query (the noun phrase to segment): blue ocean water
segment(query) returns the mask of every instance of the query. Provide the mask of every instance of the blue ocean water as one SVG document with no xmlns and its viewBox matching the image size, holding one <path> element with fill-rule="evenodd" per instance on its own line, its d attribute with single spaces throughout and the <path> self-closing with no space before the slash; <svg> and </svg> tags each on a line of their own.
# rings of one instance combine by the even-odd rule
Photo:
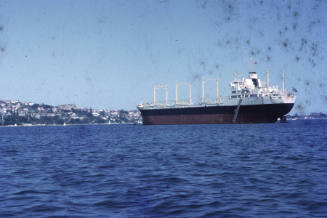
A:
<svg viewBox="0 0 327 218">
<path fill-rule="evenodd" d="M 298 217 L 327 216 L 327 120 L 306 120 L 304 121 L 292 121 L 286 124 L 216 125 L 149 126 L 135 125 L 97 125 L 0 128 L 0 217 L 10 216 L 21 217 L 76 216 L 97 217 L 101 216 L 112 217 L 224 217 L 253 216 Z"/>
</svg>

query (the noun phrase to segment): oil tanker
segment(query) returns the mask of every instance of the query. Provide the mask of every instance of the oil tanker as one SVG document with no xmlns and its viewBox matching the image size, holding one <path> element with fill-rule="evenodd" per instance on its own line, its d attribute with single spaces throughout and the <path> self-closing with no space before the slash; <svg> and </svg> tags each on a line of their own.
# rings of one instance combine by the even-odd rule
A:
<svg viewBox="0 0 327 218">
<path fill-rule="evenodd" d="M 187 102 L 178 102 L 178 83 L 176 83 L 176 99 L 174 104 L 168 104 L 168 86 L 160 85 L 154 85 L 154 98 L 153 103 L 144 103 L 137 106 L 141 114 L 144 125 L 163 125 L 186 124 L 236 124 L 259 123 L 274 123 L 279 119 L 284 122 L 285 116 L 292 108 L 295 102 L 296 96 L 292 93 L 286 91 L 284 87 L 284 71 L 282 74 L 282 86 L 281 90 L 276 86 L 269 86 L 269 71 L 267 71 L 267 76 L 265 84 L 259 79 L 257 73 L 249 71 L 248 78 L 237 79 L 236 74 L 234 74 L 234 79 L 230 84 L 231 94 L 223 99 L 219 96 L 218 79 L 216 79 L 216 99 L 213 101 L 205 101 L 205 84 L 209 79 L 202 79 L 202 92 L 201 103 L 192 105 L 191 84 L 188 84 L 189 88 L 189 98 Z M 166 98 L 164 102 L 156 102 L 156 93 L 159 88 L 163 88 L 166 94 Z"/>
</svg>

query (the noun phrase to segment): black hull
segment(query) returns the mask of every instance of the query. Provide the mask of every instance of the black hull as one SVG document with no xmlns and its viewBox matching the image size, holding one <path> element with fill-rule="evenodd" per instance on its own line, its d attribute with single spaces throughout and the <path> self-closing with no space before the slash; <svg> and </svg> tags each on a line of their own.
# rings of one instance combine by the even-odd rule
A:
<svg viewBox="0 0 327 218">
<path fill-rule="evenodd" d="M 153 109 L 140 109 L 143 120 L 143 125 L 161 125 L 184 124 L 229 124 L 233 123 L 233 120 L 237 106 L 208 106 L 206 107 L 195 107 L 175 108 Z M 240 106 L 238 115 L 234 123 L 272 123 L 276 122 L 278 118 L 283 116 L 287 114 L 292 108 L 294 104 L 288 103 L 290 104 L 273 104 L 251 105 L 242 105 Z"/>
</svg>

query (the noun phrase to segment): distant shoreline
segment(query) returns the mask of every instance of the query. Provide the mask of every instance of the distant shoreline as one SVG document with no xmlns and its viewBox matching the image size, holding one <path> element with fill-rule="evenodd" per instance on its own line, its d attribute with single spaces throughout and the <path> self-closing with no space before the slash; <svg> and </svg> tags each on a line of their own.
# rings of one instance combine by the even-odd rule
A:
<svg viewBox="0 0 327 218">
<path fill-rule="evenodd" d="M 68 104 L 55 106 L 30 102 L 22 102 L 14 100 L 5 100 L 7 101 L 0 100 L 0 126 L 36 126 L 51 125 L 94 124 L 114 124 L 118 123 L 120 124 L 129 123 L 133 124 L 142 123 L 142 119 L 138 110 L 115 110 L 103 109 L 79 108 L 73 104 Z"/>
<path fill-rule="evenodd" d="M 40 124 L 22 125 L 0 125 L 0 128 L 5 127 L 13 127 L 11 128 L 18 127 L 45 127 L 54 126 L 52 127 L 59 126 L 78 126 L 95 125 L 101 125 L 105 126 L 118 125 L 142 125 L 142 123 L 138 124 L 134 123 L 114 123 L 110 124 L 106 123 L 85 123 L 81 124 L 48 124 Z"/>
</svg>

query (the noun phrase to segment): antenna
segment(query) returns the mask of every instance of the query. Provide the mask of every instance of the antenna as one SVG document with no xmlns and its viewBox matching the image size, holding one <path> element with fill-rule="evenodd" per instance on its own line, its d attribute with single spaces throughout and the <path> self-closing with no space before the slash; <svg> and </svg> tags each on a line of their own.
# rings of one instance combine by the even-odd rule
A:
<svg viewBox="0 0 327 218">
<path fill-rule="evenodd" d="M 189 93 L 189 104 L 192 105 L 192 98 L 191 87 L 191 83 L 188 83 Z"/>
<path fill-rule="evenodd" d="M 269 69 L 267 69 L 266 74 L 266 88 L 269 89 L 269 73 L 270 73 Z"/>
<path fill-rule="evenodd" d="M 252 72 L 252 57 L 250 55 L 249 64 L 249 72 Z"/>
<path fill-rule="evenodd" d="M 204 104 L 205 102 L 205 92 L 204 94 L 205 88 L 205 78 L 202 78 L 202 92 L 201 103 Z"/>
<path fill-rule="evenodd" d="M 237 79 L 237 72 L 234 72 L 234 83 Z"/>
</svg>

